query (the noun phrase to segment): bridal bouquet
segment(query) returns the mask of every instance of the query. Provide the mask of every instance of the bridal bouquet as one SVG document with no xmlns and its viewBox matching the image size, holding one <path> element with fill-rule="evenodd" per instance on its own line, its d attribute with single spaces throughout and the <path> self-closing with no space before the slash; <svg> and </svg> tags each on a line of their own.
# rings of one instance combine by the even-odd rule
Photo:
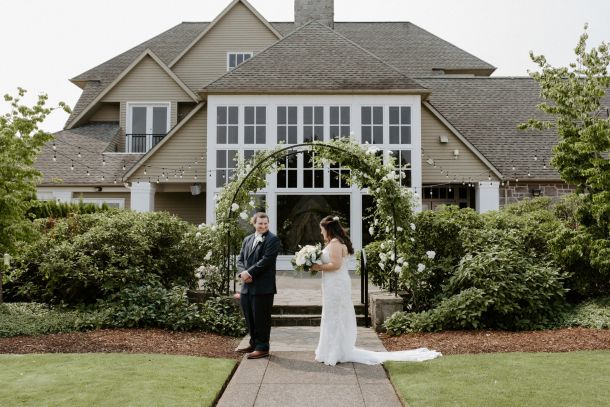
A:
<svg viewBox="0 0 610 407">
<path fill-rule="evenodd" d="M 314 274 L 317 272 L 310 269 L 315 264 L 321 264 L 321 258 L 322 252 L 320 244 L 314 245 L 307 245 L 301 248 L 294 256 L 291 260 L 292 265 L 296 271 L 302 271 L 311 272 Z"/>
</svg>

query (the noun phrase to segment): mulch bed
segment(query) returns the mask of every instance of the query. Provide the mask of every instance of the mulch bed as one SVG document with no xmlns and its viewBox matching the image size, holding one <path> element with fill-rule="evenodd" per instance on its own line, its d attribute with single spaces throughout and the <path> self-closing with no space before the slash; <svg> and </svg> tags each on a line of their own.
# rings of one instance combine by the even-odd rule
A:
<svg viewBox="0 0 610 407">
<path fill-rule="evenodd" d="M 396 337 L 381 335 L 382 342 L 388 350 L 400 350 L 421 347 L 425 347 L 439 351 L 445 355 L 454 354 L 466 354 L 512 352 L 565 352 L 581 350 L 610 350 L 610 329 L 567 328 L 554 330 L 517 332 L 497 331 L 450 331 L 435 333 L 406 334 Z"/>
<path fill-rule="evenodd" d="M 41 336 L 23 336 L 7 338 L 0 338 L 0 353 L 12 353 L 16 354 L 35 353 L 79 353 L 102 352 L 151 353 L 240 359 L 243 355 L 234 353 L 234 350 L 241 339 L 201 332 L 174 332 L 158 329 L 109 329 L 84 332 L 66 333 Z"/>
<path fill-rule="evenodd" d="M 244 356 L 233 351 L 241 339 L 200 332 L 173 332 L 157 329 L 113 329 L 29 337 L 0 338 L 0 353 L 22 354 L 27 353 L 75 353 L 100 352 L 154 353 L 229 358 L 239 360 Z M 383 343 L 388 350 L 401 350 L 422 347 L 427 347 L 447 354 L 462 354 L 508 352 L 563 352 L 581 350 L 595 350 L 610 349 L 610 329 L 602 330 L 579 328 L 521 332 L 489 331 L 451 331 L 436 333 L 407 334 L 396 337 L 380 335 Z"/>
</svg>

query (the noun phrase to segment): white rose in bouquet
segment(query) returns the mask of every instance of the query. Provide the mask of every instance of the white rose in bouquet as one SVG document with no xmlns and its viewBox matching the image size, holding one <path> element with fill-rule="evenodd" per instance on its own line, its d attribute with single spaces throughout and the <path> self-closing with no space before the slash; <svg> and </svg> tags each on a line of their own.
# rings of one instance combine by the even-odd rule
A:
<svg viewBox="0 0 610 407">
<path fill-rule="evenodd" d="M 292 265 L 296 271 L 302 271 L 311 272 L 312 274 L 316 274 L 316 271 L 311 270 L 311 267 L 315 264 L 321 264 L 321 260 L 322 250 L 320 244 L 314 245 L 307 245 L 301 248 L 294 256 L 291 260 Z"/>
</svg>

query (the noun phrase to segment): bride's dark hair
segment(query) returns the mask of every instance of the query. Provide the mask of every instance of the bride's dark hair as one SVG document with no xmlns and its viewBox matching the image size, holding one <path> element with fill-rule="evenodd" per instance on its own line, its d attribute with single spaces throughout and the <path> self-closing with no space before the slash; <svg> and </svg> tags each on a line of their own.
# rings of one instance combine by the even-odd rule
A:
<svg viewBox="0 0 610 407">
<path fill-rule="evenodd" d="M 350 239 L 346 231 L 341 225 L 338 217 L 327 216 L 321 220 L 320 225 L 326 230 L 329 241 L 335 238 L 342 243 L 346 245 L 349 254 L 354 254 L 354 250 Z"/>
</svg>

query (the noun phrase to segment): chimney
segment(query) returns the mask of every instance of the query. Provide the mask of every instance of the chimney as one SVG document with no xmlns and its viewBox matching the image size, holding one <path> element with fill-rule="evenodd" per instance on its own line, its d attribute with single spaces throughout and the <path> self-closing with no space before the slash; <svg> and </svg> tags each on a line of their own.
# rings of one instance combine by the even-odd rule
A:
<svg viewBox="0 0 610 407">
<path fill-rule="evenodd" d="M 295 28 L 303 25 L 312 20 L 316 20 L 334 29 L 334 0 L 295 0 L 294 12 L 295 18 Z"/>
</svg>

